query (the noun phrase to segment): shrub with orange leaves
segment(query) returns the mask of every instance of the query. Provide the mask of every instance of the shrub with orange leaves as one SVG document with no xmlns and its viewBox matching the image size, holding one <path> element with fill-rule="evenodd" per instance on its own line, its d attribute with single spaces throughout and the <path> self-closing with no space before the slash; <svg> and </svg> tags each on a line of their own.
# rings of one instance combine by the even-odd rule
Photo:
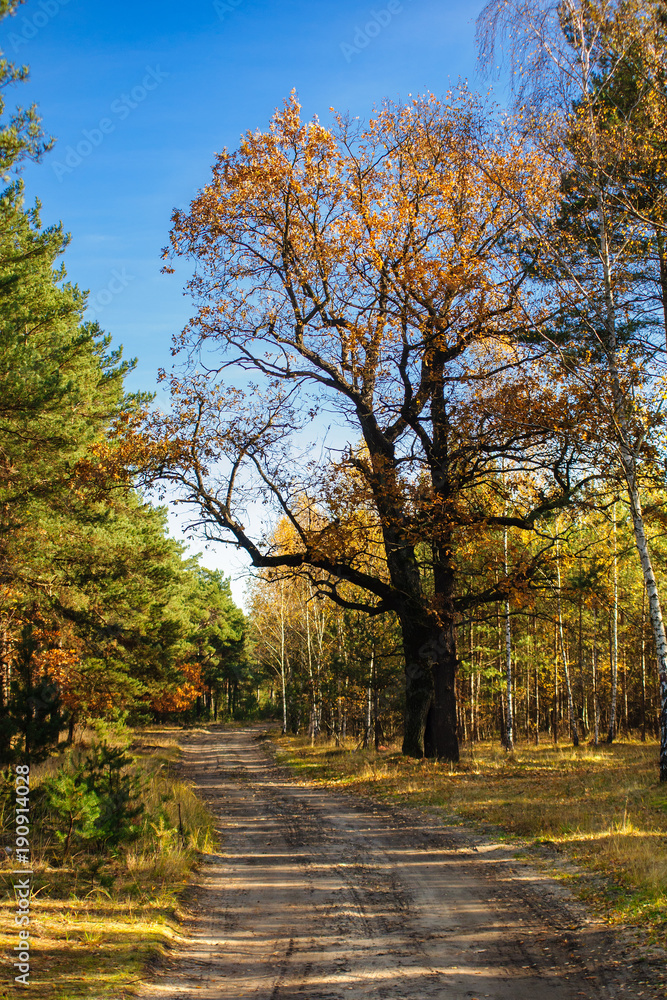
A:
<svg viewBox="0 0 667 1000">
<path fill-rule="evenodd" d="M 201 667 L 195 663 L 180 664 L 178 668 L 184 679 L 182 683 L 171 685 L 150 697 L 150 705 L 152 710 L 161 714 L 186 711 L 194 705 L 198 697 L 202 695 L 204 690 Z"/>
</svg>

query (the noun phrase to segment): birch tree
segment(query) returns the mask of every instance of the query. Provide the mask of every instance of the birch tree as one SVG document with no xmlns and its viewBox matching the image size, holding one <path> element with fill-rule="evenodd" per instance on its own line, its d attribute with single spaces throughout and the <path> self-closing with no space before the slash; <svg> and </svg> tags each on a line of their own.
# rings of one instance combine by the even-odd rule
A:
<svg viewBox="0 0 667 1000">
<path fill-rule="evenodd" d="M 561 171 L 564 208 L 557 223 L 546 230 L 534 219 L 535 240 L 547 240 L 554 252 L 551 266 L 543 272 L 546 280 L 557 285 L 563 298 L 570 338 L 554 333 L 551 342 L 559 361 L 587 393 L 613 446 L 614 468 L 625 484 L 636 546 L 644 577 L 660 679 L 662 708 L 661 723 L 660 780 L 667 781 L 667 639 L 641 498 L 642 477 L 650 463 L 650 436 L 659 419 L 659 382 L 664 373 L 664 336 L 657 337 L 658 317 L 653 313 L 645 282 L 647 247 L 665 231 L 664 198 L 653 182 L 664 166 L 659 145 L 648 142 L 644 131 L 648 117 L 658 121 L 665 109 L 665 65 L 657 5 L 629 0 L 561 0 L 491 0 L 478 21 L 481 62 L 490 67 L 498 38 L 506 42 L 515 94 L 539 148 L 548 150 Z M 631 64 L 643 78 L 637 100 L 628 106 L 612 99 L 615 84 Z"/>
</svg>

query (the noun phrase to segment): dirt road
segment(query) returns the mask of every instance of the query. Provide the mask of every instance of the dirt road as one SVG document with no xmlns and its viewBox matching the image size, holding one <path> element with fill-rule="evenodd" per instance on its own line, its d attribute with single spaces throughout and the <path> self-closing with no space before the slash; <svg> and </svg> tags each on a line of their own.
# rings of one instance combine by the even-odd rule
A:
<svg viewBox="0 0 667 1000">
<path fill-rule="evenodd" d="M 196 781 L 220 819 L 221 853 L 206 856 L 188 900 L 193 914 L 184 929 L 189 943 L 171 956 L 142 995 L 160 1000 L 255 998 L 259 1000 L 436 1000 L 573 1000 L 577 998 L 654 997 L 658 994 L 640 983 L 643 974 L 612 950 L 618 946 L 605 928 L 591 921 L 561 887 L 516 862 L 503 846 L 477 841 L 453 829 L 437 828 L 418 812 L 393 810 L 297 783 L 274 764 L 253 730 L 212 729 L 184 737 L 187 775 Z"/>
</svg>

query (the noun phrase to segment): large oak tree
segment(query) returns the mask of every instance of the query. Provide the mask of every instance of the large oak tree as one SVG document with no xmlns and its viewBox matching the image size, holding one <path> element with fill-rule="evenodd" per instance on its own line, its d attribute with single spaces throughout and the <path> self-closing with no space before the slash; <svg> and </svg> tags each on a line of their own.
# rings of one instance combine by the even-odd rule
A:
<svg viewBox="0 0 667 1000">
<path fill-rule="evenodd" d="M 441 101 L 429 96 L 401 106 L 385 103 L 367 125 L 338 116 L 331 127 L 303 121 L 294 95 L 274 117 L 269 131 L 246 134 L 237 152 L 223 152 L 215 162 L 212 179 L 185 212 L 175 212 L 171 254 L 196 262 L 190 289 L 199 311 L 175 344 L 182 363 L 172 374 L 173 411 L 152 419 L 158 471 L 196 511 L 195 521 L 208 537 L 244 548 L 256 567 L 312 568 L 319 588 L 344 605 L 397 614 L 402 629 L 406 688 L 404 753 L 457 759 L 455 627 L 462 614 L 530 579 L 538 556 L 518 562 L 511 577 L 475 593 L 458 594 L 456 552 L 460 539 L 484 526 L 529 530 L 572 497 L 580 470 L 567 442 L 569 413 L 557 384 L 530 343 L 533 327 L 555 308 L 545 295 L 533 298 L 522 206 L 539 215 L 550 212 L 558 179 L 521 139 L 512 120 L 496 119 L 465 89 Z M 292 523 L 299 544 L 295 551 L 280 551 L 254 528 L 259 501 Z M 382 541 L 380 553 L 371 558 L 357 521 L 360 509 L 374 517 Z M 353 600 L 336 581 L 354 584 L 368 599 Z M 315 498 L 307 517 L 303 496 Z M 508 488 L 520 476 L 525 489 Z"/>
</svg>

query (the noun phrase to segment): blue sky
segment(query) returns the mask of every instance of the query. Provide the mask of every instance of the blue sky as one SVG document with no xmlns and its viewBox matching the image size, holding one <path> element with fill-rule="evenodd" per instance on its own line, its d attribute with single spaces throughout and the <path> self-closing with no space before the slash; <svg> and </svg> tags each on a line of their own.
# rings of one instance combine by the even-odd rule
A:
<svg viewBox="0 0 667 1000">
<path fill-rule="evenodd" d="M 61 220 L 73 239 L 65 259 L 70 280 L 89 290 L 96 319 L 139 363 L 129 383 L 132 389 L 154 390 L 157 369 L 170 363 L 170 340 L 190 316 L 190 306 L 182 291 L 185 275 L 161 276 L 160 249 L 167 244 L 172 208 L 186 207 L 197 190 L 207 182 L 215 151 L 235 147 L 245 129 L 265 128 L 272 112 L 295 87 L 308 117 L 317 112 L 326 121 L 330 105 L 363 117 L 384 97 L 399 99 L 428 90 L 442 94 L 462 76 L 481 87 L 475 76 L 474 20 L 484 3 L 455 0 L 383 0 L 375 3 L 340 0 L 335 3 L 300 0 L 132 0 L 100 3 L 95 0 L 30 0 L 0 26 L 0 44 L 10 59 L 31 65 L 31 81 L 8 94 L 8 102 L 38 103 L 46 130 L 58 140 L 55 148 L 40 165 L 29 165 L 24 172 L 28 201 L 40 198 L 45 224 Z"/>
</svg>

